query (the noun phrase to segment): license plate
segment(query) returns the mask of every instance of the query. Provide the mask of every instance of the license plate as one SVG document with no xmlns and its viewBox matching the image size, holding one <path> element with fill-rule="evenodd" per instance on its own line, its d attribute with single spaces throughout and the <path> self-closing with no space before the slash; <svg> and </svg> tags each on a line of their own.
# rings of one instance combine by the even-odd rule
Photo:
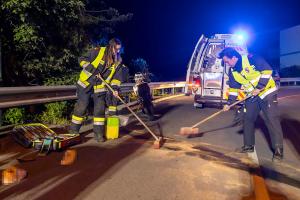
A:
<svg viewBox="0 0 300 200">
<path fill-rule="evenodd" d="M 220 90 L 212 89 L 205 89 L 204 92 L 205 97 L 206 96 L 210 96 L 219 97 L 221 96 L 221 91 Z"/>
</svg>

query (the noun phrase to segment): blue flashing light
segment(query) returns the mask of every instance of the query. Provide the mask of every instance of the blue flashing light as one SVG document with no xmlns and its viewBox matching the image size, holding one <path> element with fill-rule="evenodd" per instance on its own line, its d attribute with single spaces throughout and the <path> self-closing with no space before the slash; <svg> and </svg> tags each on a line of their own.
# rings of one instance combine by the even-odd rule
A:
<svg viewBox="0 0 300 200">
<path fill-rule="evenodd" d="M 236 42 L 240 43 L 238 44 L 243 44 L 247 42 L 248 38 L 248 36 L 247 32 L 243 31 L 238 31 L 233 34 L 237 37 L 235 37 Z"/>
</svg>

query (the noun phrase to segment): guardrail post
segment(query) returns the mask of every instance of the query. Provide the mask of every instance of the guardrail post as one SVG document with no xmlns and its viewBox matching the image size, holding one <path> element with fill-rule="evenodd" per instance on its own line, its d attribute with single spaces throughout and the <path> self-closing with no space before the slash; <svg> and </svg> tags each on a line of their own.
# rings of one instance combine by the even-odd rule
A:
<svg viewBox="0 0 300 200">
<path fill-rule="evenodd" d="M 175 95 L 175 83 L 173 83 L 172 94 Z"/>
<path fill-rule="evenodd" d="M 2 109 L 0 109 L 0 126 L 2 126 L 2 121 L 3 123 L 2 116 Z"/>
</svg>

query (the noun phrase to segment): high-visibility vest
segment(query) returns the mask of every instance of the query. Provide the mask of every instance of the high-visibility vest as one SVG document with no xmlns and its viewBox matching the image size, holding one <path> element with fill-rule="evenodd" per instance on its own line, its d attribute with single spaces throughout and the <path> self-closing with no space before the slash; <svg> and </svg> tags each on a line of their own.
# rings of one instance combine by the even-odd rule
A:
<svg viewBox="0 0 300 200">
<path fill-rule="evenodd" d="M 246 96 L 246 95 L 242 90 L 238 89 L 237 94 L 237 100 L 241 100 L 245 98 Z M 223 97 L 224 99 L 228 99 L 230 91 L 230 88 L 224 93 Z"/>
<path fill-rule="evenodd" d="M 117 68 L 118 68 L 118 64 L 114 64 L 108 69 L 110 72 L 106 78 L 105 77 L 105 82 L 109 84 L 112 84 L 112 79 L 115 73 Z M 93 86 L 94 90 L 94 93 L 106 92 L 107 90 L 105 86 L 105 83 L 102 82 L 101 84 L 97 84 Z M 119 86 L 121 83 L 120 81 Z"/>
<path fill-rule="evenodd" d="M 104 61 L 103 59 L 106 48 L 107 47 L 101 47 L 98 53 L 98 54 L 95 59 L 91 62 L 86 61 L 82 61 L 80 62 L 80 66 L 83 68 L 80 74 L 79 79 L 77 83 L 84 88 L 88 87 L 90 84 L 90 82 L 88 80 L 99 67 L 104 65 Z"/>
<path fill-rule="evenodd" d="M 256 87 L 258 83 L 261 78 L 268 79 L 267 85 L 265 87 L 259 94 L 259 97 L 262 99 L 268 95 L 269 94 L 277 90 L 275 82 L 272 77 L 272 70 L 268 70 L 270 69 L 260 71 L 256 70 L 254 65 L 250 65 L 247 55 L 243 56 L 242 57 L 242 71 L 240 72 L 234 71 L 231 67 L 233 78 L 234 76 L 235 81 L 241 84 L 245 92 L 248 93 L 252 92 Z M 236 89 L 230 89 L 229 92 L 237 92 Z"/>
</svg>

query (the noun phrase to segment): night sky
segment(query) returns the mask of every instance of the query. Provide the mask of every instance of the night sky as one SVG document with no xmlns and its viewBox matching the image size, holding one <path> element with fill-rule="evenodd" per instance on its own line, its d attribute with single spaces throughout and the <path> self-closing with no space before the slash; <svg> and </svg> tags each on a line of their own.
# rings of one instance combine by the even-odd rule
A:
<svg viewBox="0 0 300 200">
<path fill-rule="evenodd" d="M 279 65 L 279 31 L 300 24 L 300 2 L 287 0 L 283 1 L 251 1 L 209 0 L 205 1 L 195 0 L 176 1 L 166 0 L 128 0 L 111 0 L 109 5 L 116 8 L 122 13 L 130 12 L 134 14 L 132 20 L 123 24 L 118 26 L 114 36 L 121 38 L 125 47 L 124 58 L 125 64 L 129 64 L 131 59 L 139 57 L 143 58 L 148 62 L 150 70 L 162 81 L 179 80 L 184 80 L 188 62 L 199 37 L 203 34 L 208 37 L 216 33 L 231 33 L 238 28 L 246 28 L 250 33 L 248 46 L 250 51 L 264 56 L 272 65 Z"/>
</svg>

